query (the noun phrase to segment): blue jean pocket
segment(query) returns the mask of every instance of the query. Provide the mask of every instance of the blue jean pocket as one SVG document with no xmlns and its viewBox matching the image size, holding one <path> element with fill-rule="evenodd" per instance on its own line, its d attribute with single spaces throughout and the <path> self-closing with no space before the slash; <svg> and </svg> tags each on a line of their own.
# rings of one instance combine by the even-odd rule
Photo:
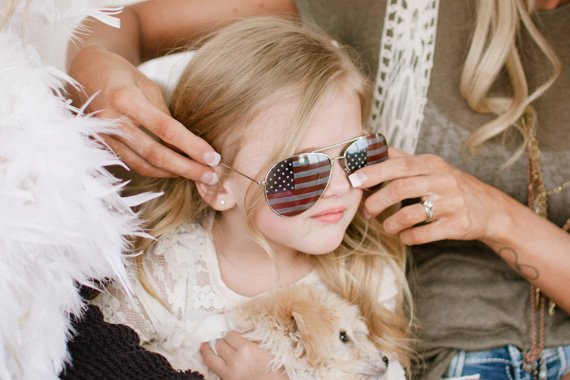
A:
<svg viewBox="0 0 570 380">
<path fill-rule="evenodd" d="M 523 369 L 523 354 L 520 349 L 514 346 L 505 346 L 499 348 L 481 351 L 459 351 L 454 357 L 446 374 L 446 379 L 476 379 L 477 377 L 481 380 L 532 380 L 534 377 Z M 570 372 L 570 346 L 562 346 L 560 347 L 550 348 L 543 350 L 543 358 L 547 371 L 547 380 L 559 380 L 566 374 Z"/>
<path fill-rule="evenodd" d="M 514 380 L 514 375 L 512 371 L 513 366 L 508 349 L 505 347 L 495 349 L 472 352 L 460 351 L 453 359 L 447 374 L 448 377 L 453 378 L 469 376 L 477 376 L 482 380 Z"/>
</svg>

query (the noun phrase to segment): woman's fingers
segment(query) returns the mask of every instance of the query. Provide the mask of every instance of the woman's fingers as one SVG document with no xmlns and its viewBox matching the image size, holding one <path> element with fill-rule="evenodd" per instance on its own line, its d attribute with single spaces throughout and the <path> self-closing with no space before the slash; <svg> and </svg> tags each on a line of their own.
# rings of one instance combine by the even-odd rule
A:
<svg viewBox="0 0 570 380">
<path fill-rule="evenodd" d="M 114 102 L 119 112 L 128 116 L 136 125 L 140 125 L 144 127 L 162 140 L 175 146 L 192 158 L 196 161 L 207 165 L 216 166 L 219 161 L 219 157 L 210 145 L 201 138 L 195 135 L 179 122 L 157 108 L 151 103 L 139 92 L 134 92 L 128 91 L 122 95 L 118 95 Z"/>
<path fill-rule="evenodd" d="M 418 227 L 428 220 L 428 212 L 422 201 L 403 207 L 385 220 L 383 225 L 386 232 L 393 235 L 398 234 L 405 230 Z M 431 200 L 431 209 L 432 221 L 426 224 L 434 224 L 439 221 L 438 226 L 441 226 L 442 222 L 447 224 L 447 217 L 453 214 L 456 202 L 442 199 L 436 200 Z M 447 231 L 448 234 L 453 231 L 455 226 L 451 226 Z"/>
<path fill-rule="evenodd" d="M 388 152 L 388 156 L 391 157 L 399 157 L 408 156 L 412 156 L 412 155 L 401 150 L 393 147 L 389 147 Z"/>
<path fill-rule="evenodd" d="M 449 200 L 443 199 L 432 202 L 433 216 L 433 221 L 429 223 L 421 223 L 426 221 L 427 215 L 421 203 L 408 206 L 398 211 L 384 222 L 385 229 L 394 229 L 404 244 L 411 245 L 423 244 L 436 241 L 448 239 L 461 240 L 476 240 L 478 236 L 479 223 L 469 215 L 468 206 L 461 202 L 459 198 Z M 411 216 L 397 215 L 402 212 L 410 212 Z M 411 225 L 405 218 L 418 221 Z"/>
<path fill-rule="evenodd" d="M 147 160 L 152 166 L 169 171 L 187 178 L 200 181 L 204 173 L 212 173 L 210 166 L 216 166 L 220 160 L 220 155 L 214 151 L 212 147 L 202 139 L 192 133 L 184 126 L 169 115 L 157 108 L 139 91 L 119 90 L 113 98 L 113 104 L 117 113 L 128 116 L 132 123 L 125 123 L 122 128 L 129 138 L 121 138 L 121 140 L 140 156 Z M 136 131 L 145 132 L 138 126 L 142 126 L 161 140 L 183 152 L 194 160 L 189 159 L 162 144 L 151 137 L 145 138 Z"/>
<path fill-rule="evenodd" d="M 403 243 L 409 245 L 421 244 L 453 237 L 460 238 L 460 233 L 463 227 L 459 221 L 448 217 L 453 215 L 454 202 L 449 202 L 441 199 L 436 201 L 432 201 L 432 206 L 433 218 L 431 222 L 427 223 L 428 214 L 422 202 L 415 203 L 402 208 L 385 220 L 383 225 L 386 232 L 393 235 L 398 235 Z"/>
<path fill-rule="evenodd" d="M 448 238 L 448 234 L 445 229 L 443 223 L 436 221 L 437 222 L 430 223 L 402 231 L 399 236 L 403 244 L 410 245 L 417 245 L 446 239 Z"/>
<path fill-rule="evenodd" d="M 203 182 L 210 185 L 217 183 L 217 176 L 210 167 L 191 160 L 157 141 L 143 130 L 128 120 L 123 122 L 121 127 L 123 134 L 114 136 L 151 166 L 160 169 L 194 180 Z M 127 164 L 133 165 L 132 161 Z M 149 173 L 138 173 L 146 175 Z"/>
<path fill-rule="evenodd" d="M 365 167 L 350 175 L 349 179 L 353 187 L 362 188 L 367 188 L 375 186 L 379 184 L 401 178 L 426 175 L 441 167 L 444 162 L 441 158 L 433 155 L 421 155 L 417 156 L 409 155 L 399 152 L 387 160 L 383 162 Z M 389 150 L 394 154 L 395 150 Z"/>
<path fill-rule="evenodd" d="M 427 220 L 427 214 L 422 203 L 417 203 L 402 208 L 384 221 L 384 228 L 387 233 L 395 235 L 406 229 L 419 225 Z M 434 213 L 436 208 L 433 207 Z"/>
<path fill-rule="evenodd" d="M 423 175 L 422 176 L 401 178 L 387 183 L 374 193 L 368 196 L 364 203 L 364 211 L 371 216 L 376 216 L 389 207 L 399 203 L 407 199 L 411 199 L 423 197 L 432 197 L 435 188 L 431 177 Z"/>
<path fill-rule="evenodd" d="M 105 142 L 124 162 L 128 163 L 128 167 L 138 173 L 144 176 L 159 178 L 176 177 L 176 174 L 159 168 L 152 165 L 146 160 L 135 152 L 125 144 L 115 137 L 108 135 L 101 135 L 101 137 Z"/>
</svg>

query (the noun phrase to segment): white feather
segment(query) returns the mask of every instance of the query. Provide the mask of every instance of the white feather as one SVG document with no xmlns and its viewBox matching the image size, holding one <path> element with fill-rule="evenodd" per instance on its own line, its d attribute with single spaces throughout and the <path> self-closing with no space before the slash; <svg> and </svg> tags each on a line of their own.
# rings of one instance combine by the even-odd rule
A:
<svg viewBox="0 0 570 380">
<path fill-rule="evenodd" d="M 62 31 L 70 32 L 89 11 L 84 0 L 32 0 L 25 18 L 19 10 L 0 34 L 0 198 L 0 379 L 56 379 L 67 359 L 66 342 L 70 335 L 69 314 L 81 315 L 84 304 L 77 291 L 78 285 L 91 283 L 94 278 L 114 278 L 129 289 L 123 253 L 128 249 L 127 237 L 144 234 L 130 206 L 148 200 L 152 195 L 124 199 L 118 194 L 123 185 L 106 170 L 105 166 L 123 164 L 91 136 L 97 133 L 113 131 L 116 127 L 115 123 L 83 115 L 75 116 L 69 102 L 64 98 L 63 81 L 70 79 L 57 69 L 44 65 L 34 46 L 41 43 L 27 35 L 25 40 L 19 32 L 25 21 L 43 18 L 50 24 L 57 23 Z"/>
</svg>

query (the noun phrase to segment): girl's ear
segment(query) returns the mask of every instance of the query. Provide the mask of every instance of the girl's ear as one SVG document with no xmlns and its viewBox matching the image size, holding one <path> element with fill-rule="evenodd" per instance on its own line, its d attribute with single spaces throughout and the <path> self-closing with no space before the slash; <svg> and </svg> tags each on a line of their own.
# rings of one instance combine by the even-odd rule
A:
<svg viewBox="0 0 570 380">
<path fill-rule="evenodd" d="M 231 189 L 225 181 L 221 181 L 214 185 L 208 185 L 201 182 L 196 182 L 197 189 L 200 195 L 206 203 L 216 211 L 225 211 L 233 208 L 236 204 L 235 198 Z"/>
</svg>

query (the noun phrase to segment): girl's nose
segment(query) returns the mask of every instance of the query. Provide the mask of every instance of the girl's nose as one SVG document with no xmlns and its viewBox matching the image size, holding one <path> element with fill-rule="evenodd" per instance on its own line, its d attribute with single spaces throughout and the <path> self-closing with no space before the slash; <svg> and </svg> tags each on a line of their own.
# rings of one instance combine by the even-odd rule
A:
<svg viewBox="0 0 570 380">
<path fill-rule="evenodd" d="M 342 196 L 351 190 L 351 186 L 346 172 L 339 161 L 334 159 L 331 173 L 331 177 L 327 188 L 323 196 L 324 197 Z"/>
</svg>

